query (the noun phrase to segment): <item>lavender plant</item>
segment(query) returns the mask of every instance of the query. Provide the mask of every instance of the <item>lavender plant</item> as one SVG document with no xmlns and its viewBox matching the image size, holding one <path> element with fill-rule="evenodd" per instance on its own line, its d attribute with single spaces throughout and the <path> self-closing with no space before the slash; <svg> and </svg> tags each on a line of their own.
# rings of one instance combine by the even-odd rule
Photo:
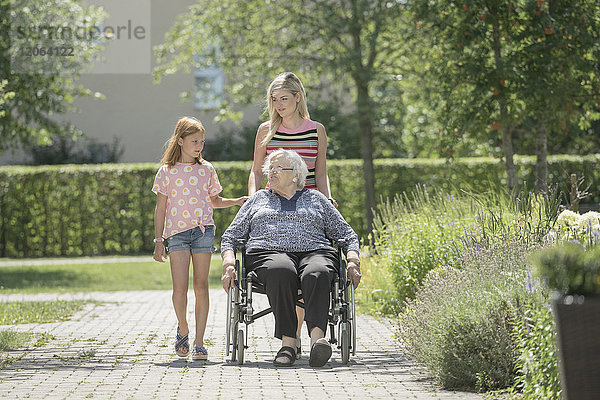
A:
<svg viewBox="0 0 600 400">
<path fill-rule="evenodd" d="M 540 242 L 555 225 L 560 198 L 555 190 L 545 195 L 537 195 L 522 191 L 517 198 L 505 193 L 490 192 L 479 194 L 464 192 L 448 193 L 436 192 L 430 193 L 425 185 L 419 185 L 412 193 L 399 195 L 392 201 L 382 202 L 378 208 L 374 223 L 375 229 L 374 234 L 377 256 L 372 259 L 374 267 L 369 269 L 365 277 L 365 287 L 362 291 L 363 301 L 376 311 L 396 315 L 402 308 L 402 304 L 406 298 L 412 298 L 428 272 L 442 266 L 461 268 L 460 255 L 467 249 L 489 248 L 507 240 L 531 246 Z"/>
<path fill-rule="evenodd" d="M 484 391 L 508 387 L 514 384 L 516 353 L 512 332 L 514 321 L 518 320 L 524 300 L 529 297 L 527 271 L 523 267 L 527 260 L 529 247 L 516 241 L 506 241 L 491 248 L 465 249 L 460 258 L 463 268 L 441 267 L 428 274 L 413 300 L 408 300 L 400 318 L 401 340 L 412 355 L 427 368 L 438 383 L 445 387 Z"/>
</svg>

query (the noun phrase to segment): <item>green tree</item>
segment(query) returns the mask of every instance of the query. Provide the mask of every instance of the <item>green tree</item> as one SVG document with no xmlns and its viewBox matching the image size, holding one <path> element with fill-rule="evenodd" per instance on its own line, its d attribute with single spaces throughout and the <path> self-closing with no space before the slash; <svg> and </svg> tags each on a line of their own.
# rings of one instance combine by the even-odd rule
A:
<svg viewBox="0 0 600 400">
<path fill-rule="evenodd" d="M 183 69 L 188 71 L 195 66 L 202 68 L 218 65 L 226 74 L 226 88 L 227 98 L 219 115 L 225 117 L 237 116 L 230 111 L 235 107 L 253 103 L 264 95 L 266 85 L 278 72 L 295 71 L 309 88 L 309 104 L 316 104 L 311 95 L 327 95 L 338 99 L 341 104 L 353 104 L 360 136 L 360 148 L 363 165 L 367 214 L 367 228 L 371 230 L 373 218 L 372 211 L 376 203 L 373 163 L 373 137 L 380 121 L 386 121 L 380 104 L 386 99 L 377 89 L 393 85 L 393 77 L 398 75 L 403 62 L 400 56 L 404 50 L 401 30 L 404 7 L 401 1 L 367 0 L 315 0 L 280 3 L 251 0 L 240 2 L 236 0 L 201 0 L 180 18 L 166 36 L 165 43 L 156 48 L 157 61 L 156 78 Z"/>
<path fill-rule="evenodd" d="M 536 171 L 536 189 L 541 192 L 546 190 L 548 135 L 567 134 L 571 125 L 577 126 L 582 130 L 591 128 L 591 122 L 600 118 L 598 103 L 600 97 L 600 3 L 592 0 L 537 0 L 533 2 L 523 2 L 519 11 L 522 15 L 521 33 L 519 39 L 522 43 L 520 54 L 523 72 L 522 93 L 526 103 L 529 116 L 529 129 L 535 133 L 537 162 Z"/>
<path fill-rule="evenodd" d="M 548 128 L 556 131 L 570 120 L 586 126 L 598 116 L 593 110 L 598 100 L 598 22 L 598 3 L 592 0 L 563 1 L 559 0 L 468 0 L 451 2 L 446 0 L 413 0 L 410 4 L 413 11 L 416 43 L 424 47 L 423 77 L 427 85 L 437 90 L 431 96 L 435 109 L 442 110 L 439 115 L 442 150 L 451 154 L 454 143 L 465 138 L 475 138 L 480 141 L 494 141 L 499 135 L 506 167 L 508 188 L 517 189 L 517 178 L 513 160 L 513 135 L 520 130 L 527 129 L 536 131 L 538 162 L 538 189 L 545 187 L 546 144 Z"/>
<path fill-rule="evenodd" d="M 85 7 L 75 0 L 67 0 L 59 2 L 46 2 L 39 0 L 16 1 L 12 0 L 0 0 L 0 79 L 7 81 L 2 90 L 5 94 L 0 116 L 0 152 L 20 145 L 49 144 L 53 135 L 78 135 L 79 131 L 75 127 L 57 122 L 54 115 L 63 113 L 72 107 L 73 100 L 79 96 L 90 96 L 92 92 L 75 83 L 80 73 L 91 61 L 102 45 L 86 37 L 78 38 L 71 32 L 85 32 L 92 26 L 97 26 L 104 15 L 103 11 L 96 7 Z M 54 51 L 58 47 L 73 47 L 73 57 L 64 57 L 57 55 L 41 55 L 38 49 L 43 48 L 45 54 L 50 47 Z M 36 55 L 22 55 L 28 48 L 37 48 Z"/>
</svg>

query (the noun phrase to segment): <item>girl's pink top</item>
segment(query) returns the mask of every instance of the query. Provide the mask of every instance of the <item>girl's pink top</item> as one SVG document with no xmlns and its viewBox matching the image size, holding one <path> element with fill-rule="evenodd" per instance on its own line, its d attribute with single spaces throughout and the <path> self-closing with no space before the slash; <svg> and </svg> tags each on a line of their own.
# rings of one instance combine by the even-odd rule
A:
<svg viewBox="0 0 600 400">
<path fill-rule="evenodd" d="M 161 166 L 156 175 L 152 191 L 167 196 L 165 223 L 163 234 L 164 239 L 198 226 L 204 232 L 204 225 L 214 225 L 212 203 L 210 197 L 219 194 L 222 190 L 216 171 L 210 162 L 203 160 L 202 164 L 194 163 L 176 163 L 171 169 L 166 165 Z"/>
</svg>

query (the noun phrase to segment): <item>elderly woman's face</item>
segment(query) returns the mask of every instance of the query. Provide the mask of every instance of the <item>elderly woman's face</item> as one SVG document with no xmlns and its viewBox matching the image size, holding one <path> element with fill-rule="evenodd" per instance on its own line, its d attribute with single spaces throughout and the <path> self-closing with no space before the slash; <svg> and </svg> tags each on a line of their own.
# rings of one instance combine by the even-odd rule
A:
<svg viewBox="0 0 600 400">
<path fill-rule="evenodd" d="M 294 184 L 293 179 L 296 175 L 294 172 L 290 162 L 286 158 L 279 156 L 275 156 L 271 161 L 269 166 L 269 170 L 268 177 L 269 187 L 275 189 L 282 188 Z"/>
</svg>

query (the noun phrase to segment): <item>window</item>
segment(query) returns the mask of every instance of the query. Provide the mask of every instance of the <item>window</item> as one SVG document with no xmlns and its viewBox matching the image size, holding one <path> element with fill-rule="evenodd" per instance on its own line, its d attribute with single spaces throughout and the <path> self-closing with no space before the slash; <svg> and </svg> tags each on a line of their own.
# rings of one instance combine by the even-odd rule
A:
<svg viewBox="0 0 600 400">
<path fill-rule="evenodd" d="M 215 109 L 220 107 L 223 99 L 224 89 L 224 75 L 223 71 L 217 68 L 207 68 L 209 69 L 200 70 L 196 69 L 194 75 L 195 76 L 194 101 L 196 109 L 203 110 Z"/>
</svg>

